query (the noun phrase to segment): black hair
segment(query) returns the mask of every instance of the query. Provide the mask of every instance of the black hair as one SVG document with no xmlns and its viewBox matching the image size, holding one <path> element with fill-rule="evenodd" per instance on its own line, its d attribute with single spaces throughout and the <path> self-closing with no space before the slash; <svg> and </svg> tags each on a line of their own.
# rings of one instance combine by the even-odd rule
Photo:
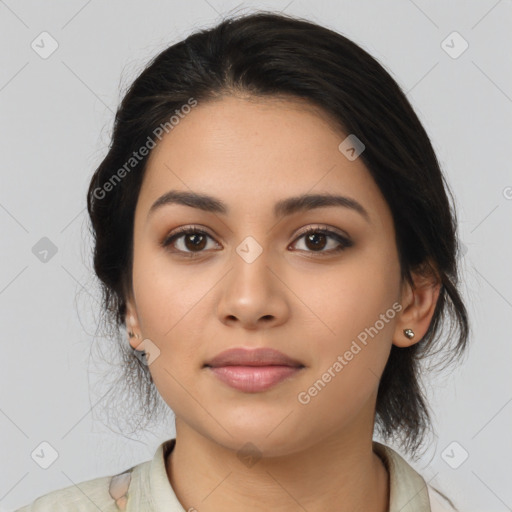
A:
<svg viewBox="0 0 512 512">
<path fill-rule="evenodd" d="M 169 126 L 169 119 L 193 100 L 199 104 L 228 96 L 301 98 L 326 113 L 339 125 L 340 133 L 353 134 L 366 146 L 360 156 L 390 207 L 394 223 L 402 278 L 413 284 L 411 271 L 435 276 L 441 284 L 440 294 L 427 332 L 420 341 L 407 348 L 393 346 L 379 385 L 374 426 L 385 439 L 395 438 L 413 456 L 432 424 L 421 381 L 421 362 L 439 352 L 444 366 L 459 359 L 467 345 L 469 333 L 468 316 L 458 288 L 458 256 L 460 252 L 455 209 L 446 195 L 450 192 L 427 134 L 403 91 L 381 64 L 358 45 L 335 31 L 306 20 L 283 14 L 261 11 L 247 15 L 228 17 L 212 28 L 199 30 L 155 56 L 130 86 L 116 112 L 113 133 L 108 153 L 92 176 L 87 196 L 87 205 L 94 241 L 94 270 L 100 281 L 106 318 L 113 326 L 124 358 L 123 377 L 126 393 L 139 393 L 140 417 L 130 410 L 130 416 L 148 422 L 155 417 L 160 400 L 147 366 L 127 347 L 126 338 L 118 333 L 125 323 L 126 300 L 131 284 L 134 212 L 149 154 L 126 167 L 133 153 L 153 139 L 161 126 Z M 444 326 L 449 326 L 447 337 L 441 335 Z"/>
</svg>

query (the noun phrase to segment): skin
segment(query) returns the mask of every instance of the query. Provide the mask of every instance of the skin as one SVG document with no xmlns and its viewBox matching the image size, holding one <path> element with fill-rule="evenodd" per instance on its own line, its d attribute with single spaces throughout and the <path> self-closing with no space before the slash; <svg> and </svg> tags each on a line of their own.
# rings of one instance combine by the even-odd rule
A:
<svg viewBox="0 0 512 512">
<path fill-rule="evenodd" d="M 337 148 L 346 137 L 328 115 L 300 99 L 258 98 L 226 96 L 217 101 L 199 104 L 152 149 L 136 208 L 134 226 L 133 286 L 127 302 L 127 323 L 141 338 L 129 341 L 140 350 L 141 339 L 149 355 L 149 368 L 157 389 L 176 416 L 176 447 L 165 462 L 169 481 L 185 510 L 216 511 L 297 511 L 387 511 L 389 506 L 389 476 L 380 458 L 371 449 L 378 383 L 393 344 L 402 348 L 418 342 L 427 331 L 440 290 L 437 280 L 415 277 L 414 288 L 401 281 L 393 220 L 388 206 L 360 157 L 351 162 Z M 265 392 L 245 393 L 227 386 L 203 367 L 206 361 L 229 347 L 272 347 L 300 361 L 306 368 Z M 273 215 L 274 202 L 291 196 L 324 192 L 354 197 L 368 211 L 370 222 L 354 210 L 338 206 L 299 212 L 276 221 Z M 298 403 L 298 393 L 309 389 L 365 329 L 376 322 L 396 302 L 403 307 L 308 404 Z M 157 198 L 172 189 L 210 194 L 224 201 L 230 209 L 229 215 L 215 214 L 182 205 L 165 205 L 148 217 L 148 211 Z M 318 251 L 299 233 L 300 228 L 323 226 L 348 236 L 354 245 L 329 256 L 328 251 L 340 245 L 334 238 L 320 239 Z M 187 234 L 166 248 L 158 244 L 177 228 L 194 224 L 210 235 L 193 260 L 177 251 L 195 252 Z M 250 264 L 235 251 L 246 236 L 252 236 L 263 250 L 260 256 Z M 244 464 L 237 455 L 248 441 L 257 447 L 260 457 L 254 465 Z M 416 332 L 411 341 L 402 332 L 406 327 Z"/>
</svg>

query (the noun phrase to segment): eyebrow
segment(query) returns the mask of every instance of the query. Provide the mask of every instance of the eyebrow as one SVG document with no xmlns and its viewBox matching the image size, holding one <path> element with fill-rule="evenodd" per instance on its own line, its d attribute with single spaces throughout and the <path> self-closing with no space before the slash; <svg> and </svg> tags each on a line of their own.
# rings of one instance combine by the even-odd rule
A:
<svg viewBox="0 0 512 512">
<path fill-rule="evenodd" d="M 284 199 L 277 202 L 274 206 L 274 217 L 281 218 L 299 212 L 311 210 L 318 208 L 336 206 L 351 209 L 363 216 L 368 223 L 371 223 L 369 215 L 367 211 L 359 202 L 352 198 L 345 196 L 324 193 L 319 194 L 305 194 Z M 153 203 L 148 212 L 148 217 L 158 209 L 165 205 L 175 204 L 187 206 L 195 208 L 212 213 L 225 215 L 229 214 L 229 207 L 219 199 L 208 195 L 194 192 L 171 190 L 160 197 Z"/>
</svg>

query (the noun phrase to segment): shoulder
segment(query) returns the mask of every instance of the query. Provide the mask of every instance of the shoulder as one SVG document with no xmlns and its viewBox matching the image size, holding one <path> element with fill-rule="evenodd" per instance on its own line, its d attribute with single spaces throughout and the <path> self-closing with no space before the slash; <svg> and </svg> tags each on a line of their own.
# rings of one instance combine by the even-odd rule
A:
<svg viewBox="0 0 512 512">
<path fill-rule="evenodd" d="M 165 466 L 165 456 L 173 449 L 175 442 L 174 438 L 162 442 L 158 447 L 153 458 L 135 465 L 116 475 L 96 478 L 50 492 L 38 498 L 30 504 L 16 510 L 16 512 L 108 512 L 153 510 L 155 503 L 163 504 L 165 510 L 174 511 L 183 511 L 169 483 Z"/>
<path fill-rule="evenodd" d="M 430 486 L 427 486 L 429 499 L 430 501 L 431 512 L 458 512 L 451 501 L 446 496 L 436 489 Z"/>
<path fill-rule="evenodd" d="M 388 470 L 390 479 L 390 512 L 458 512 L 449 499 L 442 493 L 432 486 L 427 484 L 426 480 L 396 451 L 390 447 L 374 441 L 373 446 L 374 451 L 381 457 Z"/>
<path fill-rule="evenodd" d="M 139 466 L 135 466 L 117 475 L 101 477 L 81 482 L 77 484 L 53 491 L 41 496 L 31 503 L 15 511 L 16 512 L 78 512 L 99 511 L 106 512 L 124 510 L 126 505 L 128 490 L 132 481 L 133 470 Z"/>
</svg>

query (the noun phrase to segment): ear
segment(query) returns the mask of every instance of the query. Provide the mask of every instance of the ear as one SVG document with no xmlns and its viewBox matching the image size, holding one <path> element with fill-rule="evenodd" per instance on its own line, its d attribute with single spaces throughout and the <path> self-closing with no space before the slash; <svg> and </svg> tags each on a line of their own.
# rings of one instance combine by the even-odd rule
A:
<svg viewBox="0 0 512 512">
<path fill-rule="evenodd" d="M 406 347 L 411 346 L 418 342 L 423 338 L 427 331 L 434 313 L 441 288 L 441 282 L 432 269 L 427 275 L 423 272 L 412 272 L 414 285 L 412 287 L 409 282 L 405 281 L 402 288 L 401 299 L 401 304 L 403 308 L 397 320 L 393 337 L 393 344 L 399 347 Z M 403 333 L 404 329 L 410 329 L 414 332 L 414 336 L 410 339 Z"/>
<path fill-rule="evenodd" d="M 131 293 L 126 300 L 126 308 L 125 323 L 130 346 L 134 349 L 137 349 L 141 343 L 142 339 L 138 316 L 137 311 L 135 306 L 135 302 Z M 134 336 L 129 336 L 130 331 Z"/>
</svg>

